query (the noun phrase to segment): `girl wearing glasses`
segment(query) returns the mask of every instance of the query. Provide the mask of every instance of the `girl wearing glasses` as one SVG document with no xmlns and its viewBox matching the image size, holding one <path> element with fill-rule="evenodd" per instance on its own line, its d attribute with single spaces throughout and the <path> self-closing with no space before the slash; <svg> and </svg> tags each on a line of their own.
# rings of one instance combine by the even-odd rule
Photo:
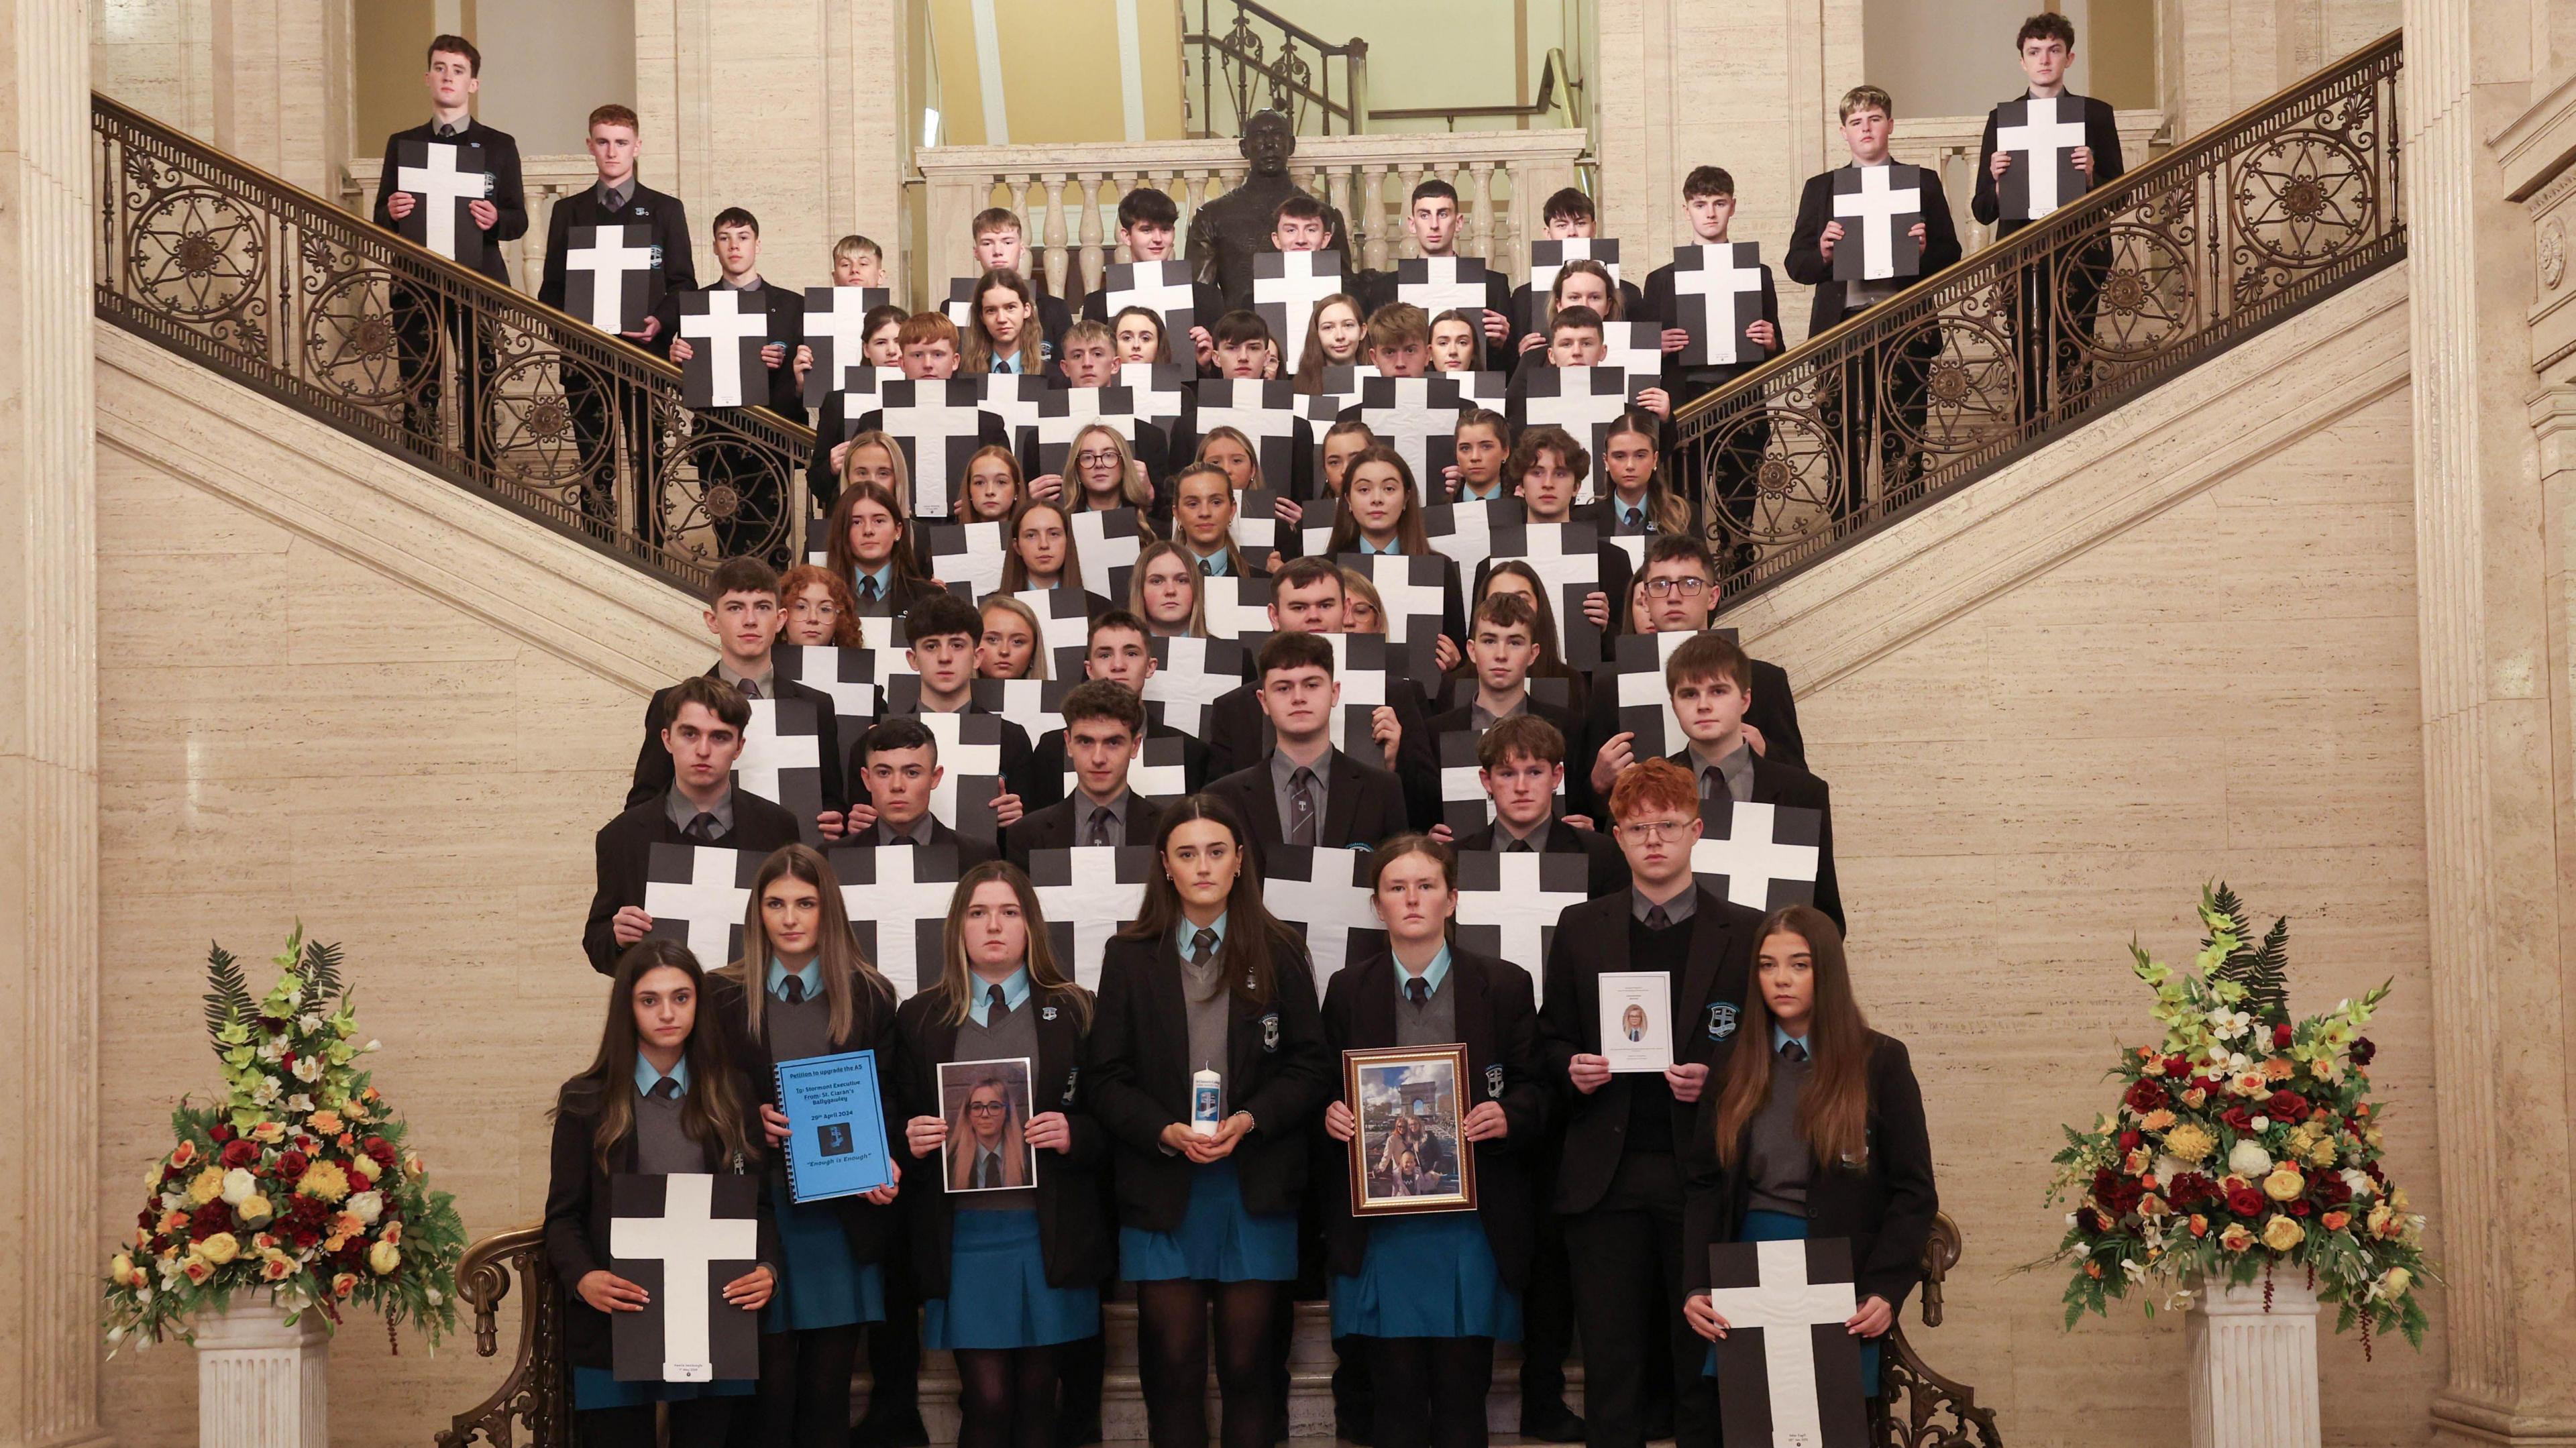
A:
<svg viewBox="0 0 2576 1448">
<path fill-rule="evenodd" d="M 1072 511 L 1106 511 L 1126 507 L 1137 509 L 1140 527 L 1145 526 L 1153 501 L 1151 487 L 1126 438 L 1116 428 L 1104 423 L 1093 423 L 1076 433 L 1068 459 L 1079 487 L 1071 492 Z"/>
</svg>

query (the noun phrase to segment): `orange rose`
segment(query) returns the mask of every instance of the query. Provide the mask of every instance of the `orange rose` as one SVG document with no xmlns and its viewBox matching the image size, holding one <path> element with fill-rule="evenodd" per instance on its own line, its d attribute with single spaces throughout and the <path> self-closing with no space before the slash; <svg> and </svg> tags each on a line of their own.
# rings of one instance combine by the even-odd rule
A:
<svg viewBox="0 0 2576 1448">
<path fill-rule="evenodd" d="M 2324 1213 L 2320 1219 L 2322 1226 L 2329 1231 L 2338 1231 L 2344 1229 L 2350 1221 L 2350 1213 L 2342 1210 L 2335 1210 Z"/>
<path fill-rule="evenodd" d="M 335 1297 L 344 1299 L 349 1297 L 359 1280 L 355 1273 L 341 1272 L 333 1278 L 331 1286 Z"/>
<path fill-rule="evenodd" d="M 338 1133 L 342 1128 L 341 1116 L 336 1112 L 328 1109 L 313 1111 L 307 1118 L 307 1124 L 312 1130 L 328 1135 Z"/>
<path fill-rule="evenodd" d="M 210 1278 L 216 1269 L 213 1265 L 201 1257 L 191 1256 L 182 1264 L 182 1271 L 192 1283 L 202 1284 Z"/>
<path fill-rule="evenodd" d="M 197 1153 L 192 1142 L 180 1141 L 168 1156 L 171 1167 L 186 1168 L 196 1159 Z"/>
<path fill-rule="evenodd" d="M 399 1220 L 385 1224 L 381 1233 L 381 1240 L 386 1242 L 399 1244 L 402 1238 L 402 1224 Z"/>
<path fill-rule="evenodd" d="M 272 1282 L 280 1281 L 294 1274 L 297 1268 L 293 1259 L 281 1253 L 272 1253 L 264 1257 L 261 1269 L 261 1279 Z"/>
<path fill-rule="evenodd" d="M 2189 1221 L 2189 1229 L 2195 1238 L 2205 1238 L 2209 1230 L 2209 1221 L 2204 1215 L 2194 1214 Z"/>
</svg>

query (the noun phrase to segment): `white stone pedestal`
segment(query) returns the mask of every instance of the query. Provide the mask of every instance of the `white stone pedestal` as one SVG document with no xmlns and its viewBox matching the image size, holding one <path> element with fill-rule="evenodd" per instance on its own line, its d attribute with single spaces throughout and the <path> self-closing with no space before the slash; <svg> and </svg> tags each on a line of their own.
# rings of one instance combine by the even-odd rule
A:
<svg viewBox="0 0 2576 1448">
<path fill-rule="evenodd" d="M 2318 1302 L 2302 1270 L 2275 1276 L 2268 1313 L 2263 1283 L 2198 1290 L 2187 1316 L 2193 1448 L 2319 1448 L 2321 1437 L 2316 1329 Z"/>
<path fill-rule="evenodd" d="M 193 1324 L 199 1368 L 199 1448 L 329 1448 L 326 1403 L 328 1334 L 320 1313 L 308 1309 L 292 1327 L 284 1322 L 285 1313 L 264 1295 L 236 1294 L 225 1311 L 202 1316 Z"/>
</svg>

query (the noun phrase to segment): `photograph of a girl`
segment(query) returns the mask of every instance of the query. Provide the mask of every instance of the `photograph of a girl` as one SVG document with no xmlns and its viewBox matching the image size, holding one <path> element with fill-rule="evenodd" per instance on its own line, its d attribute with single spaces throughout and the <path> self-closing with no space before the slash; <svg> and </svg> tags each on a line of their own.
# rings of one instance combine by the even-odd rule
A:
<svg viewBox="0 0 2576 1448">
<path fill-rule="evenodd" d="M 944 1063 L 940 1068 L 940 1090 L 948 1130 L 942 1150 L 948 1191 L 962 1192 L 1024 1188 L 1035 1184 L 1034 1152 L 1027 1143 L 1029 1061 L 1022 1059 Z"/>
</svg>

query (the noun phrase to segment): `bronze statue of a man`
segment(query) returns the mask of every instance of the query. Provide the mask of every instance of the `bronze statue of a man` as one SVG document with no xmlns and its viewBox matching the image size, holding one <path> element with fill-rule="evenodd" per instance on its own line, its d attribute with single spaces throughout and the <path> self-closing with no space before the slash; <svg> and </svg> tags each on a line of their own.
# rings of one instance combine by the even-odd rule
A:
<svg viewBox="0 0 2576 1448">
<path fill-rule="evenodd" d="M 1281 201 L 1302 192 L 1286 174 L 1296 140 L 1291 120 L 1278 110 L 1262 110 L 1247 119 L 1238 148 L 1250 167 L 1244 182 L 1197 209 L 1189 229 L 1186 254 L 1196 278 L 1218 286 L 1229 308 L 1252 307 L 1252 255 L 1272 250 L 1273 213 Z M 1341 213 L 1328 206 L 1326 212 L 1330 248 L 1347 251 L 1349 233 Z M 1346 270 L 1356 263 L 1345 255 Z"/>
</svg>

